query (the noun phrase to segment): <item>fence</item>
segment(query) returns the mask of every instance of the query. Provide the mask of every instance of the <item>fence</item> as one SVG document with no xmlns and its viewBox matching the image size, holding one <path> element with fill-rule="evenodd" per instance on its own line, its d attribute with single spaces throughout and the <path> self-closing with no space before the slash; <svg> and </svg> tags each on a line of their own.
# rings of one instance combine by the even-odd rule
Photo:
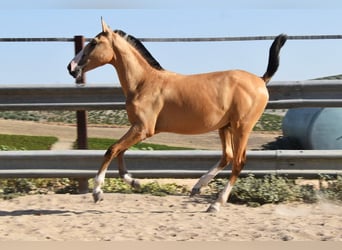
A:
<svg viewBox="0 0 342 250">
<path fill-rule="evenodd" d="M 106 85 L 93 87 L 81 85 L 72 86 L 60 85 L 56 87 L 33 85 L 9 85 L 0 87 L 0 110 L 74 110 L 79 111 L 90 110 L 123 109 L 125 99 L 120 88 Z M 84 151 L 75 150 L 71 151 L 16 151 L 10 152 L 0 151 L 0 177 L 71 177 L 80 179 L 80 191 L 87 191 L 87 179 L 94 176 L 102 160 L 103 151 Z M 289 150 L 247 152 L 247 164 L 242 174 L 253 173 L 258 175 L 274 173 L 295 176 L 313 177 L 320 173 L 334 175 L 342 173 L 342 150 L 299 151 Z M 193 177 L 200 177 L 219 157 L 220 152 L 214 151 L 170 151 L 138 152 L 127 152 L 128 168 L 138 177 L 172 177 L 176 178 Z M 315 81 L 279 82 L 271 82 L 268 86 L 270 97 L 267 109 L 282 109 L 298 107 L 342 107 L 342 81 L 328 81 L 319 80 Z M 35 38 L 0 38 L 0 42 L 28 42 L 63 41 L 67 42 L 85 40 L 75 37 L 75 39 Z M 209 41 L 265 40 L 275 37 L 241 37 L 239 38 L 214 38 Z M 142 39 L 143 41 L 154 42 L 190 41 L 194 42 L 205 41 L 205 38 L 177 39 Z M 340 35 L 332 36 L 289 36 L 289 39 L 342 39 Z M 114 161 L 107 176 L 116 176 L 116 165 Z M 228 173 L 223 171 L 223 175 Z M 160 169 L 161 164 L 164 168 Z"/>
<path fill-rule="evenodd" d="M 0 86 L 0 110 L 98 110 L 125 109 L 125 98 L 120 87 L 108 85 L 99 85 L 95 86 L 77 85 L 73 86 L 60 84 L 58 86 L 38 85 L 18 85 L 13 84 L 5 86 Z M 298 107 L 342 107 L 342 80 L 317 80 L 313 81 L 292 81 L 272 82 L 267 85 L 270 96 L 267 109 L 282 109 Z"/>
<path fill-rule="evenodd" d="M 29 178 L 46 177 L 63 177 L 87 179 L 94 177 L 103 158 L 103 151 L 99 150 L 67 150 L 63 151 L 3 151 L 0 155 L 0 177 L 25 177 Z M 268 174 L 272 174 L 285 175 L 295 177 L 316 178 L 321 174 L 326 174 L 333 175 L 342 174 L 342 150 L 332 150 L 328 151 L 320 150 L 311 150 L 307 151 L 297 150 L 275 150 L 271 151 L 248 151 L 247 156 L 247 162 L 241 175 L 252 174 L 258 176 Z M 128 151 L 125 155 L 125 159 L 129 168 L 129 172 L 139 178 L 198 178 L 217 162 L 221 155 L 221 151 L 199 150 L 174 150 L 170 151 Z M 118 177 L 116 161 L 113 161 L 110 166 L 106 176 L 110 177 Z M 224 170 L 219 176 L 228 176 L 229 170 Z"/>
</svg>

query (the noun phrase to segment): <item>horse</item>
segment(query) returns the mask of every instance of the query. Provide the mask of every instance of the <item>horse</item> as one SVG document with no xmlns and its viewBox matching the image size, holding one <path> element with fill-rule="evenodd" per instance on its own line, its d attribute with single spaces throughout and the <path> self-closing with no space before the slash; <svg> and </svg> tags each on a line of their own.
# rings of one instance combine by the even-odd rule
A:
<svg viewBox="0 0 342 250">
<path fill-rule="evenodd" d="M 269 50 L 269 59 L 266 71 L 261 77 L 243 70 L 231 70 L 189 75 L 185 75 L 165 70 L 138 39 L 120 30 L 112 30 L 101 18 L 102 31 L 91 40 L 71 61 L 66 68 L 74 78 L 79 79 L 83 73 L 109 63 L 116 69 L 121 86 L 126 99 L 126 109 L 129 121 L 131 125 L 127 132 L 115 143 L 110 146 L 105 153 L 103 162 L 94 179 L 93 199 L 95 203 L 103 200 L 102 186 L 108 166 L 113 159 L 117 158 L 119 176 L 133 188 L 140 188 L 139 182 L 130 176 L 124 163 L 124 153 L 131 146 L 158 133 L 165 132 L 184 134 L 199 134 L 217 130 L 222 144 L 222 157 L 207 173 L 200 177 L 192 189 L 190 197 L 200 193 L 201 187 L 205 186 L 223 169 L 232 161 L 232 169 L 228 182 L 219 193 L 217 199 L 209 205 L 207 212 L 218 212 L 223 204 L 227 202 L 230 193 L 246 161 L 246 149 L 249 136 L 253 128 L 265 109 L 269 97 L 266 85 L 278 69 L 280 50 L 287 40 L 287 36 L 283 34 L 278 35 L 274 40 Z"/>
</svg>

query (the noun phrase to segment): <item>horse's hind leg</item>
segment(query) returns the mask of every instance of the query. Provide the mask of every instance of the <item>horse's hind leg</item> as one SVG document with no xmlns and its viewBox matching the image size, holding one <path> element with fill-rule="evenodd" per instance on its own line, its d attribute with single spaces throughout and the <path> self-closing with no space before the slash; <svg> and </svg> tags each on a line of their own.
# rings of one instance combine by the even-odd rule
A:
<svg viewBox="0 0 342 250">
<path fill-rule="evenodd" d="M 195 195 L 200 193 L 200 191 L 203 186 L 207 186 L 210 181 L 218 174 L 221 169 L 225 166 L 223 161 L 222 159 L 214 165 L 206 174 L 202 175 L 192 189 L 190 196 L 191 197 L 195 196 Z"/>
<path fill-rule="evenodd" d="M 233 156 L 232 172 L 228 182 L 224 188 L 219 194 L 219 196 L 216 201 L 209 206 L 207 212 L 219 212 L 221 205 L 225 204 L 227 201 L 230 193 L 240 173 L 243 168 L 246 161 L 246 150 L 248 139 L 250 133 L 252 128 L 243 130 L 245 129 L 240 128 L 239 131 L 234 132 L 233 141 L 233 152 L 234 158 Z"/>
<path fill-rule="evenodd" d="M 219 129 L 219 133 L 222 145 L 222 155 L 221 160 L 210 169 L 207 173 L 203 175 L 193 187 L 190 195 L 191 197 L 199 193 L 200 193 L 201 186 L 202 187 L 208 185 L 209 182 L 223 169 L 228 165 L 232 158 L 233 157 L 232 146 L 231 141 L 232 143 L 232 138 L 231 134 L 230 127 L 226 126 L 226 127 Z"/>
</svg>

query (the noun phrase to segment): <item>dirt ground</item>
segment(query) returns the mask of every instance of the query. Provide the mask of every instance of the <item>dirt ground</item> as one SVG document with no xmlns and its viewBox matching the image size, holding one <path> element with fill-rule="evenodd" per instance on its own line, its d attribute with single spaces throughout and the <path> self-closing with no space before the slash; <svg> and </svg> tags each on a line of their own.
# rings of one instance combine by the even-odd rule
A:
<svg viewBox="0 0 342 250">
<path fill-rule="evenodd" d="M 274 205 L 266 205 L 255 208 L 240 205 L 228 204 L 217 214 L 205 213 L 209 201 L 205 197 L 169 196 L 161 197 L 157 196 L 133 194 L 105 194 L 105 200 L 99 204 L 93 204 L 90 194 L 82 195 L 65 195 L 49 194 L 47 195 L 35 195 L 20 197 L 12 200 L 0 201 L 0 241 L 120 241 L 342 241 L 342 210 L 340 206 L 326 202 L 311 204 L 298 203 Z"/>
</svg>

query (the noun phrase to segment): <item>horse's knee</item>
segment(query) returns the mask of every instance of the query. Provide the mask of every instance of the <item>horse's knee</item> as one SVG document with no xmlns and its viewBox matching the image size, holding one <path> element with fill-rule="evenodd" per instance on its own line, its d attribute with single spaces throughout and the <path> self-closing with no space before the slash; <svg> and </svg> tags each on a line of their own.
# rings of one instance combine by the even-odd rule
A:
<svg viewBox="0 0 342 250">
<path fill-rule="evenodd" d="M 110 158 L 113 154 L 113 146 L 110 146 L 107 150 L 104 156 L 106 158 Z"/>
<path fill-rule="evenodd" d="M 107 150 L 104 156 L 107 160 L 111 160 L 119 155 L 122 150 L 120 150 L 120 148 L 116 145 L 118 144 L 114 144 L 110 146 Z"/>
</svg>

